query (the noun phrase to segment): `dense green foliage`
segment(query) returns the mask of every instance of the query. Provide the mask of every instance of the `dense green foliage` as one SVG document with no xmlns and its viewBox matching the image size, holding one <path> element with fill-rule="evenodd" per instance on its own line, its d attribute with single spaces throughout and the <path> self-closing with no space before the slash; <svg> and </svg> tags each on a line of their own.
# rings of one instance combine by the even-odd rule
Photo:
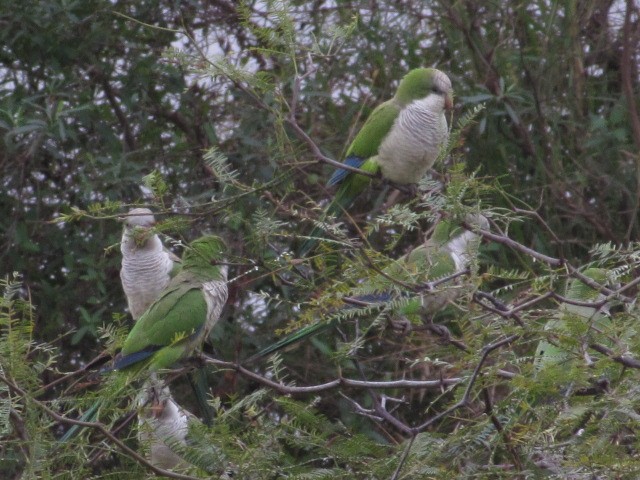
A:
<svg viewBox="0 0 640 480">
<path fill-rule="evenodd" d="M 151 470 L 123 447 L 139 451 L 133 422 L 116 431 L 116 440 L 93 427 L 63 446 L 55 440 L 97 396 L 110 399 L 99 420 L 111 429 L 134 408 L 118 384 L 95 385 L 95 377 L 77 371 L 106 349 L 115 353 L 131 326 L 118 274 L 121 224 L 115 219 L 134 204 L 153 208 L 166 243 L 178 254 L 184 244 L 209 231 L 223 236 L 229 248 L 230 299 L 211 337 L 213 364 L 206 364 L 217 416 L 212 428 L 196 426 L 184 456 L 195 465 L 189 475 L 262 479 L 287 478 L 634 478 L 640 470 L 638 365 L 640 311 L 635 303 L 640 229 L 640 76 L 640 9 L 633 1 L 531 2 L 431 1 L 199 2 L 73 0 L 2 2 L 0 38 L 0 209 L 2 297 L 0 315 L 0 478 L 142 477 Z M 356 204 L 350 218 L 325 222 L 326 238 L 310 259 L 298 259 L 294 252 L 320 219 L 330 194 L 324 186 L 333 169 L 322 157 L 339 160 L 372 108 L 392 96 L 398 81 L 410 68 L 433 65 L 450 75 L 456 96 L 450 147 L 413 196 L 377 181 Z M 481 211 L 492 220 L 491 230 L 456 302 L 435 315 L 398 315 L 406 301 L 401 295 L 381 305 L 343 309 L 345 295 L 426 238 L 439 217 L 463 220 L 467 213 Z M 578 321 L 566 333 L 543 329 L 548 319 L 557 317 L 567 281 L 590 265 L 609 271 L 605 303 L 613 317 L 605 332 Z M 237 365 L 292 330 L 318 321 L 332 323 L 332 329 L 270 358 Z M 532 357 L 541 338 L 548 338 L 572 352 L 570 365 L 534 371 Z M 196 411 L 180 374 L 171 387 L 179 404 Z M 388 289 L 414 293 L 452 285 L 401 285 L 389 278 Z M 384 388 L 373 383 L 399 381 Z"/>
</svg>

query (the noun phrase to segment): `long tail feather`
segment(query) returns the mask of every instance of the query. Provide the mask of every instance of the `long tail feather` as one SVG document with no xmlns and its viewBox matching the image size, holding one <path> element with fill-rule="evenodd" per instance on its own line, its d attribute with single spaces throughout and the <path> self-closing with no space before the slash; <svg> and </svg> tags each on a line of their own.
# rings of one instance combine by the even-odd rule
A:
<svg viewBox="0 0 640 480">
<path fill-rule="evenodd" d="M 207 401 L 207 392 L 209 391 L 208 382 L 205 370 L 200 368 L 189 373 L 187 377 L 194 394 L 205 425 L 210 426 L 213 424 L 214 417 L 214 413 L 212 408 Z"/>
<path fill-rule="evenodd" d="M 102 403 L 99 399 L 79 418 L 80 421 L 89 422 L 94 421 L 97 416 L 97 413 Z M 65 443 L 75 436 L 84 426 L 75 424 L 58 440 L 61 443 Z"/>
<path fill-rule="evenodd" d="M 327 184 L 328 188 L 340 184 L 334 198 L 327 208 L 322 218 L 325 219 L 333 217 L 339 218 L 343 216 L 344 212 L 348 211 L 356 199 L 371 181 L 370 177 L 356 174 L 351 171 L 337 168 Z M 308 255 L 317 245 L 320 240 L 325 237 L 324 230 L 316 226 L 309 235 L 310 238 L 305 241 L 298 251 L 298 256 L 302 258 Z M 370 173 L 377 173 L 377 166 L 376 162 L 363 159 L 356 156 L 350 156 L 344 162 L 344 164 L 351 167 L 360 168 L 364 171 Z"/>
<path fill-rule="evenodd" d="M 295 344 L 320 333 L 326 331 L 336 324 L 338 320 L 334 320 L 329 322 L 309 325 L 264 348 L 247 359 L 244 363 L 249 363 L 264 357 L 289 346 Z M 353 299 L 358 301 L 372 304 L 383 303 L 392 299 L 392 294 L 383 292 L 378 294 L 372 294 L 355 297 Z M 346 305 L 341 309 L 347 309 L 356 308 L 354 305 Z"/>
<path fill-rule="evenodd" d="M 334 322 L 327 323 L 319 323 L 307 326 L 280 340 L 266 347 L 250 357 L 242 363 L 249 363 L 264 357 L 298 342 L 327 330 L 332 326 Z"/>
</svg>

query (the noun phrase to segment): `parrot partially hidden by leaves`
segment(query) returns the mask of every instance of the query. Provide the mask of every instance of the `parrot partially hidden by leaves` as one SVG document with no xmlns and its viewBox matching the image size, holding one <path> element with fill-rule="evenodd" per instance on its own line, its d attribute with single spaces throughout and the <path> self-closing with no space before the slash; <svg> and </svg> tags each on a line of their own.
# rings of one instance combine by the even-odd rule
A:
<svg viewBox="0 0 640 480">
<path fill-rule="evenodd" d="M 182 260 L 183 266 L 181 271 L 172 279 L 167 287 L 138 320 L 125 340 L 121 351 L 114 360 L 112 365 L 104 369 L 103 373 L 114 370 L 123 370 L 130 375 L 135 375 L 145 370 L 155 371 L 170 367 L 180 360 L 188 357 L 200 347 L 219 318 L 228 296 L 227 277 L 227 266 L 223 264 L 225 245 L 218 236 L 205 236 L 193 241 L 184 253 Z M 100 400 L 83 415 L 82 420 L 94 418 L 101 404 Z M 78 428 L 71 428 L 60 440 L 64 441 L 70 439 Z"/>
<path fill-rule="evenodd" d="M 163 384 L 153 375 L 143 386 L 142 393 L 138 398 L 138 439 L 142 446 L 148 449 L 147 457 L 154 466 L 165 469 L 185 469 L 190 465 L 176 452 L 181 446 L 185 446 L 190 422 L 197 422 L 196 418 L 189 412 L 180 407 L 174 400 L 168 387 Z"/>
<path fill-rule="evenodd" d="M 202 424 L 199 419 L 179 405 L 172 396 L 168 386 L 164 385 L 156 376 L 152 375 L 145 383 L 137 400 L 138 406 L 138 425 L 137 438 L 149 462 L 159 468 L 181 472 L 195 467 L 204 470 L 211 476 L 206 478 L 216 478 L 230 480 L 236 477 L 233 465 L 228 463 L 217 444 L 211 442 L 210 438 L 202 435 Z"/>
<path fill-rule="evenodd" d="M 389 265 L 384 270 L 385 275 L 376 275 L 354 291 L 356 298 L 363 298 L 369 301 L 387 301 L 393 297 L 389 291 L 390 287 L 403 295 L 407 295 L 404 285 L 417 287 L 443 279 L 464 271 L 471 266 L 477 257 L 482 237 L 474 231 L 467 230 L 455 222 L 445 219 L 437 224 L 431 236 L 422 244 Z M 400 314 L 423 313 L 433 315 L 468 291 L 468 286 L 452 280 L 434 288 L 411 294 Z M 465 219 L 466 223 L 475 229 L 489 230 L 489 223 L 486 217 L 480 214 L 468 214 Z"/>
<path fill-rule="evenodd" d="M 537 347 L 534 360 L 534 369 L 537 374 L 544 368 L 555 366 L 561 366 L 567 369 L 573 361 L 585 357 L 580 353 L 583 345 L 578 345 L 575 341 L 588 336 L 592 337 L 607 329 L 611 322 L 609 310 L 612 305 L 608 302 L 598 309 L 593 306 L 577 305 L 565 302 L 560 305 L 557 318 L 550 319 L 544 328 L 549 337 L 540 341 Z M 567 299 L 579 302 L 587 302 L 596 304 L 604 300 L 606 295 L 574 277 L 568 284 L 565 295 Z M 582 274 L 603 286 L 612 286 L 606 269 L 593 267 L 585 270 Z"/>
<path fill-rule="evenodd" d="M 460 273 L 470 267 L 477 257 L 482 237 L 473 231 L 467 230 L 451 220 L 441 220 L 436 226 L 430 238 L 407 254 L 392 262 L 383 269 L 384 275 L 377 274 L 352 290 L 352 297 L 357 301 L 372 304 L 387 302 L 396 299 L 407 298 L 397 313 L 402 316 L 410 316 L 420 314 L 432 315 L 443 309 L 450 303 L 469 290 L 454 279 L 432 289 L 421 290 L 419 286 Z M 263 349 L 248 359 L 247 362 L 255 360 L 331 328 L 335 321 L 312 324 Z M 469 214 L 464 220 L 474 229 L 489 230 L 489 223 L 487 218 L 479 214 Z M 414 290 L 407 289 L 412 286 Z"/>
<path fill-rule="evenodd" d="M 358 133 L 347 150 L 344 164 L 384 178 L 392 182 L 405 185 L 418 183 L 437 158 L 441 149 L 448 141 L 448 129 L 445 111 L 453 108 L 453 93 L 450 78 L 442 71 L 432 68 L 417 68 L 407 73 L 400 82 L 394 97 L 375 108 Z M 371 182 L 371 177 L 338 167 L 326 186 L 339 186 L 334 198 L 326 210 L 325 217 L 342 216 Z M 304 256 L 314 248 L 323 230 L 315 228 L 300 249 L 300 256 Z"/>
<path fill-rule="evenodd" d="M 121 244 L 122 260 L 120 275 L 122 286 L 126 296 L 129 310 L 134 320 L 138 319 L 159 296 L 179 270 L 181 262 L 179 258 L 164 247 L 159 237 L 153 230 L 156 222 L 151 210 L 144 208 L 136 208 L 130 210 L 122 220 L 124 225 Z"/>
</svg>

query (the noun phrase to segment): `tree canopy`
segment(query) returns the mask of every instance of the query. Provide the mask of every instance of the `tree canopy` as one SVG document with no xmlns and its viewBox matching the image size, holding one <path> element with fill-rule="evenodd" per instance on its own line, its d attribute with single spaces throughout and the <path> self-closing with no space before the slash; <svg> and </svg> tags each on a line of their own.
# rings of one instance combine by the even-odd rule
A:
<svg viewBox="0 0 640 480">
<path fill-rule="evenodd" d="M 177 478 L 396 478 L 631 478 L 638 474 L 639 313 L 637 305 L 640 191 L 640 8 L 635 1 L 589 0 L 580 2 L 380 1 L 85 1 L 4 2 L 0 35 L 0 209 L 2 296 L 0 314 L 0 473 L 3 478 L 138 478 L 159 473 Z M 153 209 L 164 244 L 179 255 L 193 239 L 212 232 L 228 245 L 229 299 L 203 356 L 167 375 L 178 404 L 199 416 L 184 374 L 190 368 L 204 369 L 212 386 L 209 400 L 216 414 L 213 426 L 193 425 L 191 442 L 179 452 L 193 467 L 183 473 L 154 471 L 136 438 L 136 387 L 97 381 L 95 357 L 116 354 L 132 325 L 119 279 L 121 216 L 136 205 Z M 333 191 L 325 185 L 364 121 L 378 104 L 392 97 L 402 75 L 417 67 L 435 67 L 450 75 L 455 95 L 449 144 L 415 191 L 376 180 L 344 218 L 322 216 Z M 479 252 L 465 271 L 437 281 L 398 280 L 389 265 L 432 236 L 436 224 L 450 221 L 483 237 Z M 98 396 L 109 400 L 101 418 L 67 444 L 57 440 Z M 269 356 L 255 355 L 290 334 L 317 323 L 328 326 L 320 333 Z M 412 307 L 412 301 L 448 288 L 460 293 L 435 313 Z M 543 368 L 534 358 L 542 340 L 567 353 L 563 361 Z M 323 228 L 323 239 L 308 257 L 297 256 L 298 248 L 316 226 Z M 385 301 L 369 303 L 357 299 L 379 291 L 393 292 Z M 481 213 L 491 226 L 479 232 L 466 220 Z M 598 298 L 571 297 L 579 281 Z M 592 309 L 587 320 L 572 312 L 571 305 Z"/>
</svg>

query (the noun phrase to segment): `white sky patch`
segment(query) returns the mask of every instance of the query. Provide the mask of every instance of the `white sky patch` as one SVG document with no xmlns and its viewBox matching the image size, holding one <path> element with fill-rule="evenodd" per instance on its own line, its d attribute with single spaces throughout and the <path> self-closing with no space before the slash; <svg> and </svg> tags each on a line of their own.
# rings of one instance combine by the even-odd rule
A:
<svg viewBox="0 0 640 480">
<path fill-rule="evenodd" d="M 253 292 L 248 292 L 241 305 L 242 309 L 249 309 L 252 322 L 241 321 L 241 326 L 245 331 L 254 332 L 256 328 L 256 324 L 260 324 L 267 319 L 269 312 L 268 304 L 265 298 L 264 294 Z"/>
</svg>

